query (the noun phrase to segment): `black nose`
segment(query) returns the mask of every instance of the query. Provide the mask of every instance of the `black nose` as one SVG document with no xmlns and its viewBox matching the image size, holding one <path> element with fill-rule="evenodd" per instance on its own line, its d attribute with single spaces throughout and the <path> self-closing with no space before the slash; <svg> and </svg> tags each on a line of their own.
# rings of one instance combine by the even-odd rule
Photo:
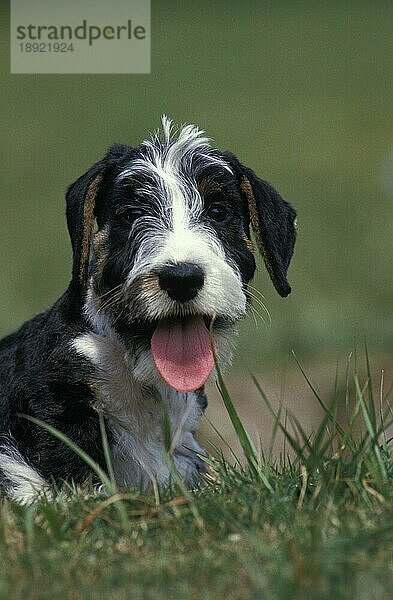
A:
<svg viewBox="0 0 393 600">
<path fill-rule="evenodd" d="M 159 280 L 159 284 L 162 290 L 166 291 L 171 298 L 180 302 L 184 302 L 193 299 L 204 285 L 204 272 L 198 265 L 191 263 L 179 263 L 164 266 L 158 273 Z"/>
</svg>

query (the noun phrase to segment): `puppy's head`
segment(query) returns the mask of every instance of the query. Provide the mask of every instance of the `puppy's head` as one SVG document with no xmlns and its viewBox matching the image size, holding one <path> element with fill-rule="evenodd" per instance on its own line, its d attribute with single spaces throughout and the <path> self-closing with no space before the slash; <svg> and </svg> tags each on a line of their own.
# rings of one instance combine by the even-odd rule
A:
<svg viewBox="0 0 393 600">
<path fill-rule="evenodd" d="M 83 304 L 91 325 L 104 333 L 109 324 L 130 345 L 135 358 L 134 375 L 141 382 L 154 383 L 162 377 L 169 385 L 181 391 L 195 390 L 204 384 L 213 367 L 208 329 L 214 317 L 213 331 L 218 354 L 224 362 L 230 355 L 228 343 L 236 322 L 246 314 L 248 304 L 247 285 L 256 270 L 249 225 L 254 229 L 256 241 L 274 285 L 281 296 L 290 294 L 287 273 L 295 242 L 295 211 L 268 183 L 260 179 L 230 153 L 222 153 L 210 146 L 209 141 L 195 126 L 185 126 L 174 136 L 170 121 L 163 117 L 163 133 L 157 133 L 136 148 L 120 145 L 113 146 L 106 155 L 70 187 L 67 194 L 67 218 L 73 249 L 73 275 L 70 290 L 75 302 Z M 97 232 L 92 236 L 94 219 L 97 224 Z"/>
</svg>

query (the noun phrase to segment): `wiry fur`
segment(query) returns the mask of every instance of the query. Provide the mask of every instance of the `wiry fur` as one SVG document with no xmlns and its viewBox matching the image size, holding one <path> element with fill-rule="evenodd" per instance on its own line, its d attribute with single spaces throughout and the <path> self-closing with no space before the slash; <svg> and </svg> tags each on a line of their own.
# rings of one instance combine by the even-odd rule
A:
<svg viewBox="0 0 393 600">
<path fill-rule="evenodd" d="M 67 221 L 73 248 L 73 276 L 67 291 L 50 310 L 26 323 L 19 331 L 0 341 L 0 482 L 11 499 L 29 503 L 37 494 L 50 491 L 50 484 L 67 480 L 80 484 L 94 477 L 85 463 L 55 437 L 23 418 L 23 413 L 37 417 L 62 431 L 106 469 L 97 412 L 104 414 L 117 484 L 121 487 L 129 485 L 147 485 L 152 480 L 164 486 L 170 479 L 163 422 L 167 417 L 171 435 L 171 453 L 175 468 L 190 486 L 204 474 L 203 451 L 193 437 L 206 404 L 203 389 L 181 393 L 167 384 L 158 371 L 151 352 L 151 338 L 157 326 L 168 319 L 185 321 L 196 317 L 212 327 L 221 364 L 230 362 L 236 322 L 246 314 L 249 303 L 247 285 L 254 273 L 255 265 L 250 238 L 250 217 L 272 281 L 282 296 L 290 292 L 286 274 L 295 241 L 293 209 L 268 185 L 230 154 L 211 148 L 209 139 L 196 126 L 188 125 L 175 132 L 170 119 L 163 118 L 162 129 L 135 149 L 117 144 L 69 188 L 67 195 Z M 172 293 L 162 283 L 163 270 L 187 264 L 199 273 L 198 288 Z M 91 236 L 93 215 L 97 223 L 98 231 Z"/>
</svg>

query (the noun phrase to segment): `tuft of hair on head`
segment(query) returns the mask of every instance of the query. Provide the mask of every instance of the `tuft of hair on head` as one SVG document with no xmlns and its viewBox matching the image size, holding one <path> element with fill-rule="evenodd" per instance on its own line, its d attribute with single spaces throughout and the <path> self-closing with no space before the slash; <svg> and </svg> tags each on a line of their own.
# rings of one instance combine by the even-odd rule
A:
<svg viewBox="0 0 393 600">
<path fill-rule="evenodd" d="M 169 144 L 172 136 L 173 128 L 173 122 L 167 115 L 163 114 L 161 117 L 163 140 L 165 143 Z"/>
<path fill-rule="evenodd" d="M 191 152 L 196 149 L 211 149 L 210 145 L 211 139 L 205 135 L 205 131 L 193 124 L 182 124 L 179 126 L 175 126 L 173 120 L 164 114 L 161 117 L 162 129 L 156 129 L 151 135 L 150 139 L 144 141 L 143 144 L 149 147 L 156 146 L 165 148 L 167 154 L 172 152 L 181 153 L 186 151 Z"/>
<path fill-rule="evenodd" d="M 232 173 L 230 166 L 219 156 L 216 149 L 211 146 L 211 139 L 205 135 L 205 131 L 193 124 L 182 124 L 178 127 L 175 126 L 172 120 L 165 114 L 161 116 L 162 129 L 156 129 L 149 139 L 144 141 L 142 145 L 147 149 L 147 154 L 146 159 L 156 167 L 163 168 L 165 166 L 175 171 L 177 166 L 182 163 L 190 168 L 196 159 L 200 164 L 206 161 Z"/>
</svg>

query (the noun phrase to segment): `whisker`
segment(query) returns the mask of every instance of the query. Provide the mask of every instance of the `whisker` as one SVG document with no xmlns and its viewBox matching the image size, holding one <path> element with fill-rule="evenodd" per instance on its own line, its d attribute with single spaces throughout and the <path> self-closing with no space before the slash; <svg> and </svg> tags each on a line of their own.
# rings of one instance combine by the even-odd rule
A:
<svg viewBox="0 0 393 600">
<path fill-rule="evenodd" d="M 102 299 L 108 295 L 116 291 L 120 288 L 121 288 L 123 284 L 121 283 L 115 286 L 115 287 L 110 289 L 104 293 L 98 296 L 98 299 Z"/>
<path fill-rule="evenodd" d="M 112 307 L 116 302 L 120 300 L 122 293 L 121 295 L 122 290 L 119 290 L 108 299 L 97 309 L 97 313 L 98 313 L 104 310 Z"/>
<path fill-rule="evenodd" d="M 258 329 L 258 325 L 257 316 L 261 316 L 256 312 L 254 307 L 250 305 L 250 308 L 253 319 L 254 320 L 255 328 Z"/>
<path fill-rule="evenodd" d="M 252 313 L 254 319 L 255 321 L 257 315 L 261 320 L 267 329 L 271 324 L 271 321 L 266 321 L 266 319 L 264 317 L 254 306 L 250 305 L 250 309 Z"/>
<path fill-rule="evenodd" d="M 260 290 L 250 284 L 247 285 L 248 289 L 251 289 L 256 295 L 261 297 L 262 300 L 266 300 L 265 296 L 264 296 Z"/>
<path fill-rule="evenodd" d="M 270 313 L 267 307 L 266 306 L 252 291 L 248 290 L 249 295 L 251 299 L 261 307 L 267 316 L 268 318 L 269 323 L 270 325 L 272 321 Z"/>
</svg>

